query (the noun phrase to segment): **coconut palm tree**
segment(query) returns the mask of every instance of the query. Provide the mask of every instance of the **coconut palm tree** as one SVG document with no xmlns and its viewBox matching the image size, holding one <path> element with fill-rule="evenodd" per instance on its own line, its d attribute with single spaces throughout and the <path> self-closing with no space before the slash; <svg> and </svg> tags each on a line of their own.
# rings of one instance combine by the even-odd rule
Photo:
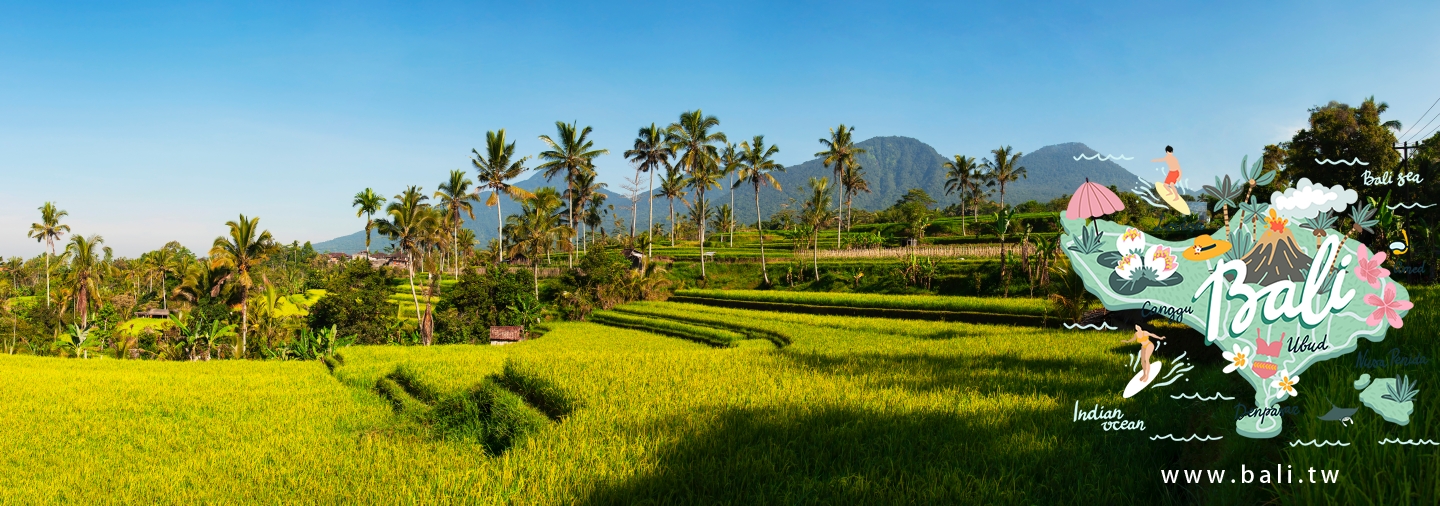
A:
<svg viewBox="0 0 1440 506">
<path fill-rule="evenodd" d="M 770 284 L 766 263 L 764 245 L 764 234 L 760 204 L 760 191 L 763 186 L 770 186 L 778 191 L 782 189 L 781 184 L 774 178 L 773 173 L 785 171 L 784 165 L 773 160 L 773 156 L 779 152 L 778 146 L 772 145 L 766 147 L 763 135 L 757 135 L 750 141 L 741 143 L 742 163 L 735 186 L 747 183 L 751 184 L 755 190 L 756 228 L 759 237 L 763 279 L 766 285 Z"/>
<path fill-rule="evenodd" d="M 660 194 L 667 198 L 669 206 L 670 238 L 670 247 L 674 246 L 675 238 L 676 224 L 674 208 L 673 202 L 677 199 L 683 199 L 686 194 L 685 189 L 687 182 L 677 167 L 667 167 L 666 175 L 662 179 L 661 190 Z"/>
<path fill-rule="evenodd" d="M 847 168 L 843 175 L 841 182 L 844 189 L 845 200 L 843 203 L 844 212 L 841 217 L 848 231 L 853 224 L 849 222 L 853 217 L 853 205 L 852 198 L 860 192 L 871 193 L 865 174 L 863 167 L 856 165 Z"/>
<path fill-rule="evenodd" d="M 171 241 L 159 249 L 142 255 L 142 263 L 159 275 L 160 279 L 162 299 L 162 308 L 168 309 L 168 294 L 167 279 L 170 274 L 178 274 L 184 267 L 181 254 L 183 247 L 178 241 Z"/>
<path fill-rule="evenodd" d="M 534 198 L 523 200 L 521 213 L 508 217 L 512 237 L 510 255 L 523 255 L 528 258 L 532 266 L 535 296 L 538 297 L 538 267 L 541 256 L 548 256 L 551 247 L 565 226 L 561 222 L 561 217 L 557 210 L 560 206 L 559 194 L 553 188 L 545 187 L 535 192 Z"/>
<path fill-rule="evenodd" d="M 983 161 L 983 166 L 988 170 L 988 185 L 998 185 L 1000 196 L 999 204 L 1003 208 L 1005 204 L 1004 199 L 1007 184 L 1026 177 L 1026 168 L 1018 164 L 1023 154 L 1008 146 L 1004 146 L 991 151 L 994 161 L 988 158 Z"/>
<path fill-rule="evenodd" d="M 720 152 L 719 163 L 721 177 L 728 176 L 732 179 L 728 185 L 730 201 L 728 209 L 734 209 L 734 188 L 736 184 L 736 174 L 742 162 L 741 157 L 741 153 L 736 145 L 732 144 L 727 141 Z M 734 219 L 728 221 L 728 227 L 725 229 L 729 236 L 729 246 L 734 247 Z"/>
<path fill-rule="evenodd" d="M 90 303 L 94 302 L 98 305 L 100 301 L 100 287 L 99 270 L 102 266 L 98 255 L 100 247 L 103 243 L 103 238 L 98 235 L 93 235 L 88 238 L 75 234 L 66 248 L 66 255 L 70 260 L 70 282 L 75 305 L 75 315 L 81 322 L 81 327 L 88 327 L 88 311 Z"/>
<path fill-rule="evenodd" d="M 577 175 L 574 181 L 569 200 L 577 207 L 576 212 L 577 225 L 589 226 L 584 215 L 588 203 L 597 198 L 603 202 L 604 194 L 599 191 L 609 185 L 596 181 L 597 175 L 594 171 L 585 171 Z M 586 229 L 577 227 L 582 246 L 586 244 Z M 587 248 L 581 251 L 588 251 Z"/>
<path fill-rule="evenodd" d="M 974 179 L 980 167 L 975 158 L 957 154 L 953 156 L 953 161 L 946 161 L 941 165 L 946 171 L 945 191 L 947 196 L 953 192 L 959 194 L 961 213 L 962 235 L 968 235 L 965 229 L 964 211 L 966 207 L 967 194 L 972 193 L 975 185 Z"/>
<path fill-rule="evenodd" d="M 237 221 L 230 221 L 226 223 L 229 230 L 229 237 L 222 236 L 216 238 L 209 252 L 212 268 L 221 267 L 226 268 L 230 271 L 221 282 L 232 281 L 240 287 L 242 316 L 241 333 L 241 346 L 237 355 L 245 355 L 248 344 L 248 302 L 249 290 L 254 284 L 251 274 L 252 270 L 267 258 L 277 247 L 270 232 L 258 229 L 259 218 L 248 218 L 242 214 Z"/>
<path fill-rule="evenodd" d="M 647 220 L 647 230 L 653 230 L 654 173 L 662 168 L 669 171 L 671 167 L 670 160 L 673 154 L 665 138 L 665 130 L 652 123 L 649 127 L 640 128 L 632 148 L 624 153 L 625 157 L 637 165 L 637 181 L 639 172 L 645 172 L 649 174 L 649 212 Z M 653 254 L 653 240 L 647 244 L 647 259 Z M 636 215 L 632 213 L 631 235 L 634 236 L 635 223 Z"/>
<path fill-rule="evenodd" d="M 454 257 L 454 274 L 458 279 L 460 266 L 459 261 L 460 257 L 458 243 L 456 237 L 463 224 L 461 218 L 463 214 L 474 220 L 474 210 L 473 205 L 478 199 L 470 189 L 474 182 L 468 178 L 463 170 L 457 169 L 450 171 L 448 180 L 440 184 L 434 196 L 440 203 L 439 207 L 443 210 L 445 223 L 450 232 L 450 240 Z"/>
<path fill-rule="evenodd" d="M 385 198 L 375 193 L 373 189 L 367 188 L 353 196 L 352 207 L 358 207 L 357 213 L 356 217 L 364 216 L 366 219 L 365 229 L 366 237 L 366 258 L 370 257 L 371 233 L 375 224 L 373 217 L 375 213 L 380 211 L 385 202 Z"/>
<path fill-rule="evenodd" d="M 687 181 L 689 186 L 695 190 L 697 198 L 695 208 L 700 213 L 695 215 L 698 231 L 701 264 L 702 272 L 701 279 L 706 279 L 705 249 L 706 215 L 711 209 L 710 202 L 706 199 L 705 194 L 709 189 L 720 189 L 720 182 L 723 178 L 719 164 L 703 164 L 693 168 Z"/>
<path fill-rule="evenodd" d="M 386 211 L 388 217 L 377 221 L 377 228 L 379 232 L 396 243 L 396 247 L 406 255 L 407 272 L 416 314 L 417 321 L 421 319 L 420 306 L 414 284 L 414 268 L 417 252 L 421 252 L 420 239 L 433 225 L 434 216 L 429 210 L 430 204 L 424 202 L 427 198 L 420 187 L 410 185 L 405 191 L 394 197 L 394 201 L 387 206 Z"/>
<path fill-rule="evenodd" d="M 483 155 L 473 149 L 472 165 L 477 169 L 478 190 L 487 189 L 491 190 L 491 195 L 486 202 L 486 206 L 495 206 L 497 210 L 497 236 L 501 242 L 500 247 L 503 252 L 504 238 L 504 216 L 501 212 L 499 194 L 503 192 L 515 200 L 529 199 L 534 196 L 528 190 L 505 183 L 518 177 L 528 169 L 524 165 L 528 157 L 514 158 L 515 142 L 507 142 L 504 128 L 497 131 L 489 131 L 486 135 L 487 154 Z M 498 263 L 504 259 L 497 257 L 494 262 Z"/>
<path fill-rule="evenodd" d="M 820 143 L 826 147 L 826 151 L 818 152 L 814 156 L 823 157 L 823 164 L 834 171 L 835 175 L 834 181 L 842 184 L 837 184 L 837 195 L 836 204 L 841 205 L 844 198 L 844 188 L 843 180 L 845 172 L 851 168 L 860 166 L 856 155 L 864 154 L 867 150 L 855 146 L 852 139 L 854 128 L 841 124 L 836 128 L 830 129 L 830 139 L 819 139 Z M 837 249 L 841 244 L 839 223 L 837 223 Z"/>
<path fill-rule="evenodd" d="M 45 202 L 39 209 L 42 214 L 40 223 L 33 223 L 28 236 L 35 239 L 39 242 L 44 241 L 49 249 L 49 254 L 46 258 L 46 300 L 47 308 L 50 304 L 51 295 L 50 286 L 50 258 L 55 256 L 55 241 L 70 231 L 70 226 L 59 223 L 61 219 L 68 216 L 68 212 L 57 208 L 53 202 Z"/>
<path fill-rule="evenodd" d="M 587 139 L 592 130 L 589 126 L 579 130 L 576 123 L 566 124 L 557 120 L 557 140 L 545 134 L 538 137 L 551 148 L 540 153 L 539 158 L 546 161 L 536 168 L 543 171 L 544 177 L 548 180 L 557 174 L 564 173 L 568 189 L 573 190 L 576 177 L 583 172 L 593 172 L 594 168 L 593 162 L 595 158 L 609 153 L 607 149 L 593 149 L 593 142 Z M 575 223 L 575 204 L 572 200 L 567 207 L 568 217 L 567 224 L 573 227 Z M 570 265 L 573 267 L 573 258 Z"/>
<path fill-rule="evenodd" d="M 715 130 L 720 123 L 717 117 L 704 115 L 700 109 L 681 113 L 679 120 L 667 128 L 667 141 L 676 157 L 676 165 L 683 169 L 689 178 L 689 184 L 696 187 L 699 192 L 696 197 L 703 202 L 705 190 L 716 185 L 721 178 L 719 163 L 720 153 L 717 144 L 727 143 L 726 135 Z M 705 240 L 705 223 L 700 221 L 698 235 L 703 280 L 705 276 L 704 244 Z M 705 205 L 696 201 L 704 209 Z"/>
<path fill-rule="evenodd" d="M 824 177 L 818 178 L 810 177 L 808 185 L 811 190 L 811 195 L 804 205 L 804 209 L 801 216 L 803 223 L 809 233 L 812 246 L 812 264 L 814 268 L 815 281 L 819 281 L 818 268 L 818 232 L 827 225 L 829 220 L 834 219 L 838 213 L 829 209 L 830 197 L 828 193 L 829 179 Z"/>
</svg>

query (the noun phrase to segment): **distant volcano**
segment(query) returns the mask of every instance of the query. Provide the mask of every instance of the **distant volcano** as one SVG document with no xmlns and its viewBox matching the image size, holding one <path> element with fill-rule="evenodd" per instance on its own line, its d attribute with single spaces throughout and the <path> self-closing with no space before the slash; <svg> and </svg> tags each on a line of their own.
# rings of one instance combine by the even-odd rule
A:
<svg viewBox="0 0 1440 506">
<path fill-rule="evenodd" d="M 1248 272 L 1246 282 L 1255 283 L 1266 286 L 1282 280 L 1302 282 L 1306 279 L 1302 270 L 1310 264 L 1311 258 L 1300 249 L 1293 234 L 1287 226 L 1288 220 L 1278 217 L 1272 209 L 1266 220 L 1268 226 L 1255 246 L 1241 258 L 1246 265 Z"/>
</svg>

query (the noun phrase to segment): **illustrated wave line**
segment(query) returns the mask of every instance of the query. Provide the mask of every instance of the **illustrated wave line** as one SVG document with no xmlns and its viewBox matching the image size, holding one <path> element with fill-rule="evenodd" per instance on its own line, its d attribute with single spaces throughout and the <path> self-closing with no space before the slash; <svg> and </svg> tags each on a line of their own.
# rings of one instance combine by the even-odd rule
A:
<svg viewBox="0 0 1440 506">
<path fill-rule="evenodd" d="M 1223 400 L 1234 400 L 1234 397 L 1227 397 L 1217 391 L 1213 396 L 1205 397 L 1197 393 L 1175 395 L 1169 396 L 1173 399 L 1194 399 L 1202 401 L 1209 401 L 1218 399 Z"/>
<path fill-rule="evenodd" d="M 1290 447 L 1301 446 L 1312 446 L 1316 447 L 1333 446 L 1350 446 L 1350 444 L 1337 441 L 1322 441 L 1313 440 L 1309 441 L 1294 441 L 1290 443 Z"/>
<path fill-rule="evenodd" d="M 1105 330 L 1118 330 L 1118 329 L 1109 325 L 1108 322 L 1103 322 L 1099 325 L 1093 324 L 1080 324 L 1064 323 L 1065 329 Z"/>
<path fill-rule="evenodd" d="M 1352 166 L 1358 163 L 1360 165 L 1368 167 L 1369 163 L 1361 161 L 1357 157 L 1352 160 L 1345 160 L 1315 159 L 1316 162 L 1323 165 L 1326 164 L 1336 165 L 1340 164 L 1344 164 Z"/>
<path fill-rule="evenodd" d="M 1412 440 L 1387 439 L 1380 440 L 1379 444 L 1384 445 L 1388 443 L 1391 443 L 1403 445 L 1433 445 L 1440 446 L 1440 444 L 1435 441 L 1426 439 L 1418 441 Z"/>
<path fill-rule="evenodd" d="M 1084 154 L 1073 157 L 1074 160 L 1078 161 L 1083 159 L 1086 160 L 1096 160 L 1100 161 L 1117 160 L 1133 160 L 1133 157 L 1128 157 L 1122 154 L 1117 156 L 1115 155 L 1105 155 L 1103 156 L 1098 153 L 1094 155 L 1084 155 Z"/>
<path fill-rule="evenodd" d="M 1437 204 L 1433 204 L 1405 203 L 1400 203 L 1387 206 L 1389 209 L 1394 210 L 1398 208 L 1413 209 L 1418 207 L 1423 209 L 1435 206 Z"/>
<path fill-rule="evenodd" d="M 1223 439 L 1223 436 L 1201 436 L 1194 434 L 1186 438 L 1177 438 L 1172 435 L 1174 434 L 1165 434 L 1167 435 L 1152 436 L 1149 440 L 1169 439 L 1176 442 L 1201 441 L 1210 441 Z"/>
</svg>

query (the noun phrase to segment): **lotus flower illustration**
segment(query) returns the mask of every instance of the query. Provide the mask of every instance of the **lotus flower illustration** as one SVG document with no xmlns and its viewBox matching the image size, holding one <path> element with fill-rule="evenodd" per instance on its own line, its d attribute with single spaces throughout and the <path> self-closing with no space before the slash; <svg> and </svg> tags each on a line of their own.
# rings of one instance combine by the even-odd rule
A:
<svg viewBox="0 0 1440 506">
<path fill-rule="evenodd" d="M 1138 229 L 1131 227 L 1121 234 L 1116 243 L 1117 249 L 1121 254 L 1141 253 L 1145 248 L 1146 244 L 1143 233 Z"/>
<path fill-rule="evenodd" d="M 1154 271 L 1156 280 L 1164 280 L 1171 276 L 1178 268 L 1179 265 L 1177 257 L 1173 254 L 1171 248 L 1167 246 L 1157 245 L 1152 247 L 1146 252 L 1144 266 Z"/>
</svg>

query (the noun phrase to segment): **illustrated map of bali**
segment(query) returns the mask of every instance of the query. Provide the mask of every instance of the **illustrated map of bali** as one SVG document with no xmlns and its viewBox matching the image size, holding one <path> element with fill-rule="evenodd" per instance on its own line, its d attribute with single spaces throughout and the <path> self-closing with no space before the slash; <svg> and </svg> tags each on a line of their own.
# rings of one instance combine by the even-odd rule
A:
<svg viewBox="0 0 1440 506">
<path fill-rule="evenodd" d="M 1233 183 L 1228 175 L 1203 188 L 1226 225 L 1215 232 L 1179 241 L 1166 241 L 1104 218 L 1124 208 L 1113 191 L 1089 181 L 1076 190 L 1061 221 L 1067 235 L 1062 248 L 1086 287 L 1110 311 L 1139 310 L 1184 324 L 1203 334 L 1206 344 L 1219 347 L 1225 359 L 1224 372 L 1241 376 L 1254 390 L 1252 416 L 1237 417 L 1237 433 L 1250 438 L 1271 438 L 1281 433 L 1286 402 L 1305 394 L 1304 374 L 1315 364 L 1352 354 L 1362 339 L 1380 342 L 1390 328 L 1401 328 L 1412 305 L 1408 292 L 1381 266 L 1390 252 L 1372 251 L 1353 238 L 1375 222 L 1376 205 L 1361 202 L 1355 190 L 1313 183 L 1303 178 L 1284 191 L 1254 195 L 1254 178 Z M 1408 424 L 1416 391 L 1406 378 L 1370 380 L 1367 374 L 1354 383 L 1365 405 L 1390 423 Z M 1162 374 L 1159 362 L 1148 364 L 1152 336 L 1136 327 L 1137 338 L 1146 348 L 1141 358 L 1143 371 L 1125 392 L 1127 398 Z M 1173 187 L 1159 184 L 1147 200 L 1162 201 L 1184 215 L 1192 212 Z M 1326 416 L 1346 420 L 1356 409 L 1338 409 Z M 1340 216 L 1349 217 L 1355 225 L 1349 230 L 1337 229 Z M 1259 175 L 1268 182 L 1274 174 Z"/>
</svg>

